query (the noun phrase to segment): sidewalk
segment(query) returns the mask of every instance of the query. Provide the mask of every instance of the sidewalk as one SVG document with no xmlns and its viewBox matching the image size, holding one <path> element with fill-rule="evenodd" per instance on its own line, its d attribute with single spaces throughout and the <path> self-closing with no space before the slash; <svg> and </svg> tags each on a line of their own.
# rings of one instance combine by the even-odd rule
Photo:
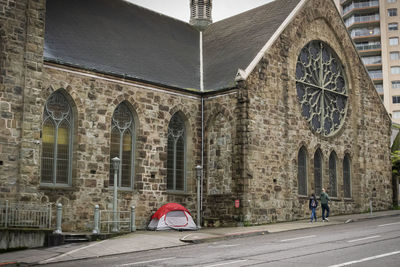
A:
<svg viewBox="0 0 400 267">
<path fill-rule="evenodd" d="M 172 231 L 163 231 L 159 232 L 149 231 L 139 231 L 107 240 L 65 245 L 55 247 L 31 249 L 0 254 L 0 267 L 5 263 L 14 262 L 32 264 L 41 264 L 66 261 L 135 252 L 156 249 L 180 246 L 184 246 L 193 243 L 199 243 L 234 238 L 293 230 L 341 224 L 348 222 L 365 220 L 384 217 L 395 216 L 400 216 L 400 210 L 393 210 L 389 211 L 375 212 L 372 215 L 368 214 L 355 214 L 330 217 L 330 222 L 323 222 L 311 223 L 307 220 L 288 222 L 247 227 L 208 228 L 204 228 L 197 231 L 184 232 Z"/>
</svg>

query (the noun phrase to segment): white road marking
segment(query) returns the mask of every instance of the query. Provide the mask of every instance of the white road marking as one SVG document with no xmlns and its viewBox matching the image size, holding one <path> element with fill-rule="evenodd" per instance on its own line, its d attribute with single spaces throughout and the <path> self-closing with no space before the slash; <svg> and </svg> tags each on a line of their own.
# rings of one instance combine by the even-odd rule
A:
<svg viewBox="0 0 400 267">
<path fill-rule="evenodd" d="M 163 258 L 151 260 L 139 262 L 127 263 L 128 264 L 116 265 L 120 267 L 127 266 L 131 266 L 141 264 L 149 263 L 153 262 L 162 261 L 174 259 L 177 257 L 170 257 L 168 258 Z"/>
<path fill-rule="evenodd" d="M 227 244 L 225 245 L 211 246 L 208 247 L 211 248 L 225 248 L 238 246 L 241 244 L 229 244 L 231 245 Z"/>
<path fill-rule="evenodd" d="M 394 251 L 394 252 L 383 254 L 375 256 L 362 259 L 348 262 L 335 265 L 328 266 L 331 267 L 339 267 L 351 265 L 357 263 L 368 261 L 381 258 L 398 254 L 400 254 L 400 251 Z"/>
<path fill-rule="evenodd" d="M 380 227 L 387 226 L 400 224 L 400 222 L 395 222 L 397 223 L 391 223 L 379 225 L 377 226 Z"/>
<path fill-rule="evenodd" d="M 375 235 L 377 236 L 373 236 L 357 239 L 346 241 L 350 243 L 353 242 L 362 241 L 364 240 L 376 238 L 381 237 L 380 235 Z"/>
<path fill-rule="evenodd" d="M 204 266 L 207 267 L 211 267 L 220 266 L 232 264 L 242 262 L 248 261 L 246 260 L 237 260 L 239 261 L 234 261 L 217 264 Z"/>
<path fill-rule="evenodd" d="M 76 250 L 72 250 L 60 255 L 38 262 L 41 264 L 44 263 L 57 259 L 61 258 L 65 256 L 76 252 L 80 250 L 95 246 L 100 244 L 106 241 L 107 240 L 102 240 L 104 241 L 101 241 L 94 243 L 90 245 L 75 249 Z"/>
<path fill-rule="evenodd" d="M 311 236 L 306 236 L 295 238 L 281 240 L 281 242 L 284 242 L 297 240 L 311 238 L 316 237 L 316 235 L 309 235 Z"/>
</svg>

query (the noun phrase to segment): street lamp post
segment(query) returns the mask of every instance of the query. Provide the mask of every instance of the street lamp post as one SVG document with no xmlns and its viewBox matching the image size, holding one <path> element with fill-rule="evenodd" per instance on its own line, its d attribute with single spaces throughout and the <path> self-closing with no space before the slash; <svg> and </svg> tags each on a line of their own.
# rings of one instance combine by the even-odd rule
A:
<svg viewBox="0 0 400 267">
<path fill-rule="evenodd" d="M 117 157 L 116 157 L 112 159 L 113 169 L 114 167 L 114 177 L 113 204 L 113 223 L 112 232 L 118 232 L 118 225 L 117 206 L 117 197 L 118 177 L 118 173 L 120 165 L 120 161 L 122 161 Z"/>
<path fill-rule="evenodd" d="M 196 167 L 197 189 L 197 227 L 200 228 L 201 228 L 201 197 L 200 195 L 202 171 L 202 166 L 198 165 Z"/>
</svg>

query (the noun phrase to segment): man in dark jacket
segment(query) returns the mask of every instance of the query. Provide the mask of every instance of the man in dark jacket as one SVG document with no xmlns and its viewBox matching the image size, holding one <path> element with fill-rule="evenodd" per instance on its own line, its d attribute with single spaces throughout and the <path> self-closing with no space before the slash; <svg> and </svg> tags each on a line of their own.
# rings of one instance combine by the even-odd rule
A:
<svg viewBox="0 0 400 267">
<path fill-rule="evenodd" d="M 329 208 L 328 201 L 330 201 L 330 199 L 327 193 L 326 193 L 324 188 L 322 188 L 321 196 L 320 197 L 321 201 L 322 215 L 323 222 L 325 221 L 329 221 L 328 216 L 329 218 Z M 326 217 L 325 214 L 325 210 L 326 212 Z"/>
</svg>

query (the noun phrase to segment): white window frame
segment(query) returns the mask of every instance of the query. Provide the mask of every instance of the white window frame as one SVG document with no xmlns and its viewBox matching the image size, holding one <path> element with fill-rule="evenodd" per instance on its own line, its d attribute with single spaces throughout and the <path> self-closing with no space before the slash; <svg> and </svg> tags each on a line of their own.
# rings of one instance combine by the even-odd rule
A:
<svg viewBox="0 0 400 267">
<path fill-rule="evenodd" d="M 400 52 L 398 51 L 394 51 L 390 52 L 390 59 L 393 60 L 399 60 L 400 58 Z"/>
<path fill-rule="evenodd" d="M 392 66 L 391 69 L 391 74 L 396 74 L 394 75 L 399 74 L 400 74 L 400 66 Z"/>
<path fill-rule="evenodd" d="M 390 8 L 386 11 L 388 11 L 388 16 L 390 17 L 394 17 L 398 15 L 397 12 L 397 8 Z"/>
<path fill-rule="evenodd" d="M 389 23 L 388 26 L 388 30 L 390 31 L 394 31 L 398 30 L 398 23 L 394 22 L 393 23 Z"/>
<path fill-rule="evenodd" d="M 400 80 L 396 80 L 391 82 L 392 86 L 392 89 L 400 89 Z"/>
<path fill-rule="evenodd" d="M 400 95 L 394 95 L 396 96 L 392 96 L 392 103 L 395 104 L 400 104 Z"/>
<path fill-rule="evenodd" d="M 389 41 L 390 46 L 397 46 L 399 43 L 399 38 L 397 37 L 391 37 L 390 36 Z"/>
<path fill-rule="evenodd" d="M 400 110 L 396 110 L 392 112 L 392 118 L 395 119 L 400 119 Z"/>
</svg>

